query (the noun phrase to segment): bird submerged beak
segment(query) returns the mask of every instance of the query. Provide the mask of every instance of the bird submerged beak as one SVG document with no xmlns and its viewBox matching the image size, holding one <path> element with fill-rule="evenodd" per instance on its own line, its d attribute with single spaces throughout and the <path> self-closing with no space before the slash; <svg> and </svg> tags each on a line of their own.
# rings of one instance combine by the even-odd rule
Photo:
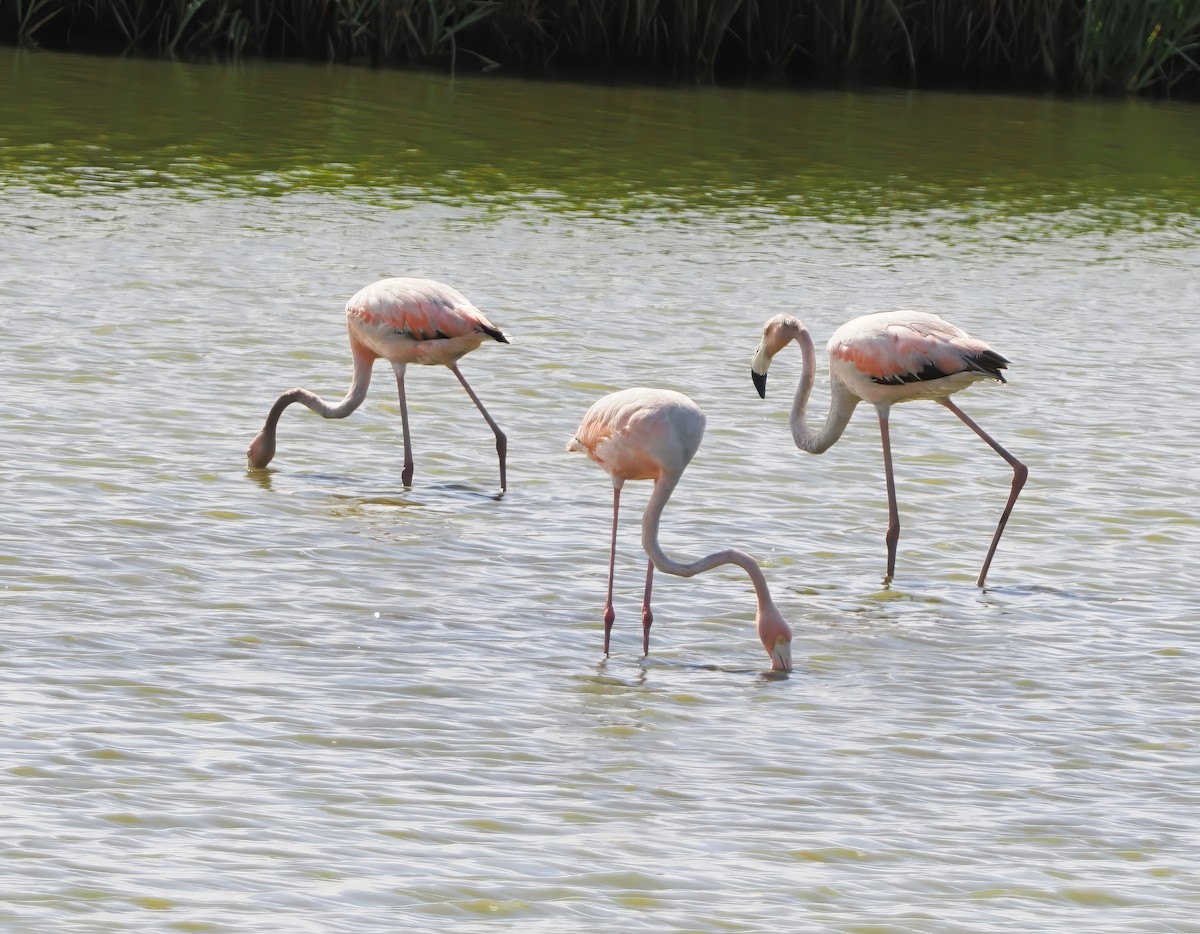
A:
<svg viewBox="0 0 1200 934">
<path fill-rule="evenodd" d="M 791 643 L 781 636 L 777 638 L 773 649 L 770 654 L 772 661 L 772 670 L 789 671 L 793 669 L 791 649 Z"/>
<path fill-rule="evenodd" d="M 247 469 L 261 469 L 266 467 L 273 458 L 275 451 L 275 443 L 273 438 L 267 436 L 261 430 L 247 447 Z"/>
</svg>

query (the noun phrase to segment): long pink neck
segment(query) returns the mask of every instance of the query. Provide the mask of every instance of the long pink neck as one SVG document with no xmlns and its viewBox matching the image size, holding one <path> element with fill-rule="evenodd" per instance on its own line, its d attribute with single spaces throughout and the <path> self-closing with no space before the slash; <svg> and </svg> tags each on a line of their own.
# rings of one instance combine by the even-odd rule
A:
<svg viewBox="0 0 1200 934">
<path fill-rule="evenodd" d="M 830 391 L 830 407 L 825 422 L 819 430 L 808 427 L 806 419 L 808 401 L 815 381 L 816 361 L 815 348 L 807 329 L 802 327 L 796 339 L 802 353 L 802 370 L 790 417 L 790 426 L 796 446 L 809 453 L 820 454 L 833 445 L 842 435 L 859 400 L 854 396 L 836 379 L 831 380 Z"/>
<path fill-rule="evenodd" d="M 686 564 L 675 561 L 666 555 L 658 541 L 659 523 L 662 512 L 679 480 L 679 476 L 669 476 L 664 473 L 657 479 L 642 519 L 642 545 L 656 568 L 662 572 L 683 577 L 691 577 L 724 564 L 734 564 L 742 568 L 748 575 L 754 587 L 760 611 L 767 610 L 776 611 L 765 577 L 755 561 L 748 555 L 736 549 L 727 549 Z"/>
<path fill-rule="evenodd" d="M 366 351 L 356 344 L 352 344 L 354 370 L 351 384 L 346 395 L 336 403 L 330 403 L 307 389 L 295 388 L 281 395 L 272 406 L 260 434 L 273 444 L 278 422 L 285 409 L 294 402 L 298 402 L 325 418 L 343 419 L 357 409 L 365 399 L 370 382 L 375 356 Z"/>
</svg>

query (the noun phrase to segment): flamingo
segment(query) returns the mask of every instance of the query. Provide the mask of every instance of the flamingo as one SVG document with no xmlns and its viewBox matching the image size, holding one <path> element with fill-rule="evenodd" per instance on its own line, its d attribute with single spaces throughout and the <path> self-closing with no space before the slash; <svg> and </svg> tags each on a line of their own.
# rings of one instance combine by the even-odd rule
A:
<svg viewBox="0 0 1200 934">
<path fill-rule="evenodd" d="M 763 572 L 749 555 L 734 549 L 723 550 L 687 564 L 674 561 L 663 552 L 658 541 L 659 520 L 664 507 L 701 442 L 706 419 L 699 407 L 688 397 L 675 391 L 637 388 L 613 392 L 592 404 L 566 450 L 585 453 L 611 475 L 614 492 L 608 587 L 604 617 L 604 653 L 608 656 L 611 630 L 615 616 L 612 599 L 618 510 L 621 490 L 626 480 L 654 479 L 654 488 L 642 519 L 642 544 L 649 557 L 643 603 L 643 653 L 648 655 L 650 629 L 653 619 L 650 603 L 654 569 L 688 578 L 720 565 L 735 564 L 746 570 L 757 595 L 757 631 L 775 670 L 791 670 L 791 631 L 772 600 Z"/>
<path fill-rule="evenodd" d="M 276 399 L 262 428 L 247 448 L 248 461 L 251 468 L 265 468 L 275 455 L 277 423 L 286 407 L 298 401 L 325 418 L 344 418 L 358 408 L 365 398 L 376 358 L 388 359 L 395 373 L 399 397 L 404 446 L 403 485 L 410 486 L 414 470 L 405 389 L 406 364 L 445 365 L 452 371 L 495 434 L 502 493 L 506 488 L 506 461 L 507 439 L 458 368 L 458 360 L 488 339 L 509 344 L 509 337 L 493 325 L 464 295 L 448 285 L 422 278 L 384 278 L 361 289 L 348 302 L 345 309 L 353 362 L 353 378 L 348 392 L 340 402 L 331 403 L 303 388 L 293 388 Z"/>
<path fill-rule="evenodd" d="M 1028 475 L 1027 469 L 950 400 L 949 396 L 980 380 L 991 379 L 1005 384 L 1004 371 L 1009 361 L 982 342 L 936 315 L 912 310 L 865 314 L 837 328 L 828 344 L 831 391 L 829 413 L 820 430 L 808 427 L 806 420 L 807 404 L 815 379 L 814 343 L 803 323 L 786 313 L 774 316 L 764 324 L 763 337 L 752 361 L 752 379 L 761 398 L 765 398 L 767 371 L 773 357 L 794 339 L 801 346 L 802 370 L 789 421 L 796 446 L 810 453 L 821 454 L 841 437 L 857 404 L 862 400 L 875 405 L 879 420 L 889 508 L 889 524 L 886 536 L 888 552 L 886 582 L 892 580 L 900 528 L 889 439 L 889 412 L 893 403 L 924 399 L 935 400 L 950 410 L 1013 468 L 1012 488 L 976 582 L 982 588 L 1005 525 Z"/>
</svg>

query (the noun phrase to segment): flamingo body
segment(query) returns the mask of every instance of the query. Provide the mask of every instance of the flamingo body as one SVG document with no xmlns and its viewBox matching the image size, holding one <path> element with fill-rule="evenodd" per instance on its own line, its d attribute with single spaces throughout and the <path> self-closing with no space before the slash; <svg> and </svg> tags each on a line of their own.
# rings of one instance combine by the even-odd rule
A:
<svg viewBox="0 0 1200 934">
<path fill-rule="evenodd" d="M 487 339 L 508 343 L 508 338 L 456 289 L 432 280 L 416 278 L 388 278 L 370 284 L 351 297 L 345 308 L 349 332 L 364 346 L 393 363 L 413 363 L 429 365 L 449 365 L 477 348 Z"/>
<path fill-rule="evenodd" d="M 337 403 L 328 402 L 310 391 L 299 387 L 282 394 L 272 406 L 263 427 L 247 448 L 248 464 L 253 468 L 265 468 L 275 456 L 277 424 L 286 407 L 298 401 L 325 418 L 344 418 L 358 408 L 365 398 L 375 361 L 381 357 L 389 361 L 395 373 L 401 411 L 404 451 L 402 482 L 407 486 L 411 484 L 413 464 L 405 388 L 405 374 L 408 363 L 447 366 L 455 375 L 495 435 L 502 492 L 506 487 L 506 438 L 458 369 L 458 360 L 488 339 L 508 344 L 510 339 L 457 290 L 433 280 L 418 278 L 385 278 L 363 288 L 348 300 L 345 310 L 354 369 L 351 385 L 345 397 Z"/>
<path fill-rule="evenodd" d="M 873 404 L 946 397 L 980 380 L 991 379 L 1006 382 L 1001 372 L 1009 362 L 980 341 L 934 314 L 911 311 L 893 311 L 860 316 L 843 325 L 834 332 L 827 346 L 831 377 L 841 382 L 860 400 Z"/>
<path fill-rule="evenodd" d="M 988 435 L 950 400 L 950 396 L 980 380 L 1006 381 L 1003 374 L 1009 362 L 983 342 L 936 315 L 917 311 L 892 311 L 857 317 L 836 329 L 828 344 L 830 380 L 830 411 L 820 430 L 807 425 L 807 406 L 815 378 L 815 352 L 811 336 L 799 320 L 789 315 L 775 315 L 764 324 L 762 339 L 752 362 L 752 379 L 760 395 L 765 398 L 767 372 L 773 357 L 794 340 L 800 345 L 803 362 L 790 420 L 795 445 L 810 453 L 821 454 L 841 437 L 857 404 L 862 400 L 875 406 L 879 420 L 889 506 L 887 581 L 893 577 L 899 528 L 890 446 L 889 419 L 892 404 L 922 399 L 937 401 L 951 411 L 1012 466 L 1014 474 L 1012 488 L 976 583 L 982 587 L 1002 533 L 1018 495 L 1028 476 L 1027 468 Z"/>
<path fill-rule="evenodd" d="M 655 479 L 667 468 L 680 475 L 698 450 L 707 420 L 699 407 L 684 394 L 668 390 L 641 389 L 619 391 L 604 397 L 590 407 L 569 446 L 569 450 L 585 452 L 617 481 Z"/>
<path fill-rule="evenodd" d="M 613 393 L 597 401 L 588 410 L 567 449 L 585 453 L 611 475 L 614 491 L 608 587 L 605 611 L 604 651 L 607 656 L 614 617 L 612 601 L 617 522 L 621 489 L 627 480 L 654 480 L 654 490 L 643 516 L 642 543 L 649 557 L 643 603 L 643 651 L 648 655 L 650 626 L 653 620 L 650 604 L 654 569 L 677 576 L 689 577 L 722 564 L 737 564 L 749 574 L 758 599 L 757 631 L 775 670 L 791 670 L 791 632 L 772 600 L 763 573 L 750 556 L 730 548 L 686 565 L 666 557 L 658 542 L 658 525 L 664 506 L 702 441 L 706 416 L 692 400 L 678 392 L 637 387 Z"/>
</svg>

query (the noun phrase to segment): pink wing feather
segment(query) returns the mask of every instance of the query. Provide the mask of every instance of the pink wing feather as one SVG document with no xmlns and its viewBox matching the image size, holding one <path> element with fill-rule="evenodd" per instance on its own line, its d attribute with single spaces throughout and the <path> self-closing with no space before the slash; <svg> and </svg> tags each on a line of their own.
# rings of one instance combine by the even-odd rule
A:
<svg viewBox="0 0 1200 934">
<path fill-rule="evenodd" d="M 829 342 L 830 358 L 846 361 L 875 383 L 896 384 L 933 380 L 964 372 L 978 372 L 1004 382 L 1001 372 L 1009 362 L 993 351 L 982 341 L 972 338 L 960 329 L 935 315 L 917 312 L 886 312 L 857 318 L 837 330 Z"/>
<path fill-rule="evenodd" d="M 467 299 L 455 289 L 432 280 L 411 278 L 393 278 L 378 281 L 362 289 L 351 298 L 346 307 L 347 314 L 373 326 L 383 326 L 418 341 L 459 337 L 479 332 L 503 341 L 502 333 Z"/>
</svg>

